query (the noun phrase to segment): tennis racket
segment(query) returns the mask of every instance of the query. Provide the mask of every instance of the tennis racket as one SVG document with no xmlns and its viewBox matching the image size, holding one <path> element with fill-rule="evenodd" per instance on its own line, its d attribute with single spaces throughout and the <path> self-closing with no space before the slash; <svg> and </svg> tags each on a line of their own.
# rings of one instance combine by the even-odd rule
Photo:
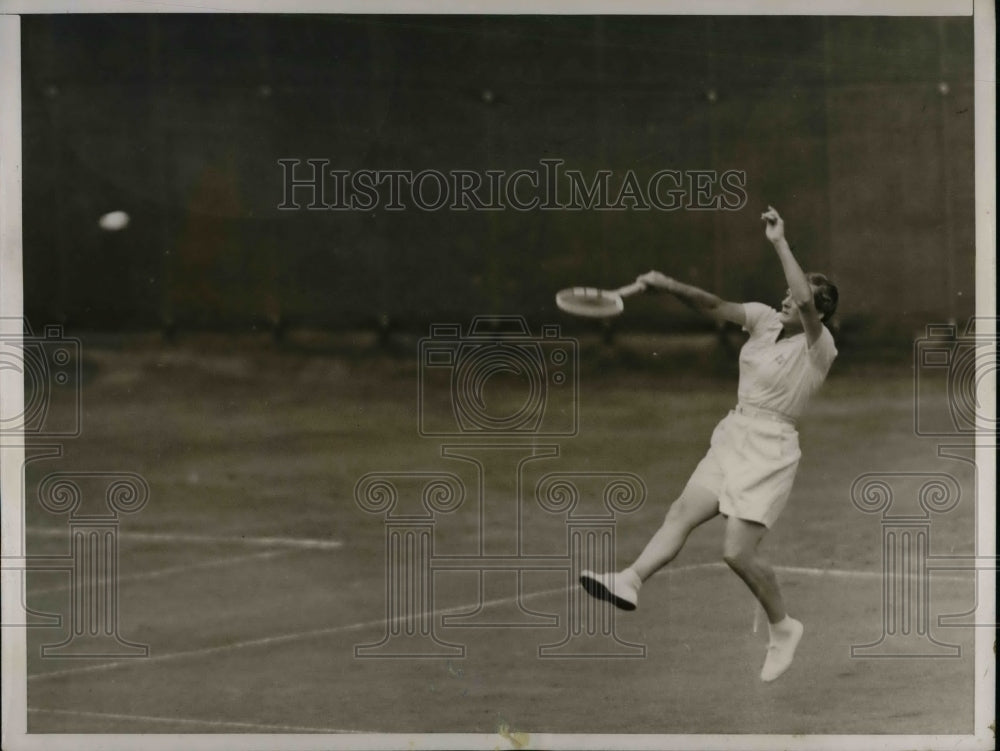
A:
<svg viewBox="0 0 1000 751">
<path fill-rule="evenodd" d="M 638 281 L 615 290 L 605 290 L 589 287 L 574 287 L 561 290 L 556 295 L 556 305 L 563 311 L 573 315 L 591 318 L 607 318 L 616 316 L 622 313 L 624 309 L 624 298 L 643 292 L 647 288 L 645 283 Z"/>
</svg>

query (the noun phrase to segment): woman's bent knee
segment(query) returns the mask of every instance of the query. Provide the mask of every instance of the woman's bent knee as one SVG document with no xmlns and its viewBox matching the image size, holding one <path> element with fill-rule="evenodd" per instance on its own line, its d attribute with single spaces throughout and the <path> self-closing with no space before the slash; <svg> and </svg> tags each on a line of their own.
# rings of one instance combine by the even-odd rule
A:
<svg viewBox="0 0 1000 751">
<path fill-rule="evenodd" d="M 753 556 L 746 551 L 738 549 L 733 549 L 727 546 L 724 546 L 722 557 L 724 562 L 731 568 L 735 570 L 745 569 L 747 561 Z"/>
</svg>

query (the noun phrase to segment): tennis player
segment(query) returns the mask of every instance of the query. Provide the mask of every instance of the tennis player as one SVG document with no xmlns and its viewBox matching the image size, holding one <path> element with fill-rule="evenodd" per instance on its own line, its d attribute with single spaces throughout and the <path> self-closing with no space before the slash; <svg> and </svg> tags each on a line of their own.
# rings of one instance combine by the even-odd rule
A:
<svg viewBox="0 0 1000 751">
<path fill-rule="evenodd" d="M 780 514 L 789 497 L 800 456 L 796 422 L 810 398 L 823 383 L 837 353 L 831 333 L 824 324 L 837 309 L 838 290 L 824 275 L 803 273 L 785 238 L 783 220 L 772 206 L 763 215 L 765 233 L 777 252 L 789 289 L 779 311 L 760 303 L 734 303 L 651 270 L 637 278 L 649 287 L 666 290 L 694 308 L 714 318 L 739 324 L 750 334 L 740 353 L 738 404 L 714 429 L 708 452 L 695 469 L 680 497 L 670 506 L 664 522 L 633 564 L 621 572 L 604 574 L 582 571 L 581 583 L 588 593 L 628 611 L 636 608 L 642 583 L 676 556 L 692 529 L 720 514 L 727 518 L 722 557 L 761 603 L 769 621 L 769 644 L 761 675 L 762 681 L 773 681 L 789 668 L 803 633 L 803 624 L 788 615 L 774 571 L 757 551 L 759 543 Z"/>
</svg>

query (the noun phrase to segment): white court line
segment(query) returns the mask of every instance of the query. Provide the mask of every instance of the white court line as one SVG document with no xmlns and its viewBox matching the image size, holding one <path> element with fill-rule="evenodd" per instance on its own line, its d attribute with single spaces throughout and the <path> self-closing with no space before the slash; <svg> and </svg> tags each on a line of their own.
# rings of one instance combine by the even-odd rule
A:
<svg viewBox="0 0 1000 751">
<path fill-rule="evenodd" d="M 229 644 L 155 655 L 141 659 L 141 663 L 161 662 L 216 653 L 245 648 L 286 643 L 300 640 L 367 628 L 405 620 L 405 616 L 399 616 L 393 619 L 383 617 L 357 623 L 308 630 L 246 640 Z M 113 669 L 129 664 L 132 660 L 118 660 L 46 672 L 28 676 L 27 681 L 35 681 L 75 674 Z M 442 609 L 436 609 L 431 612 L 431 617 L 465 612 L 475 607 L 487 607 L 515 601 L 518 596 L 509 596 L 478 603 L 469 603 Z M 521 594 L 521 600 L 569 590 L 569 585 Z M 716 565 L 715 563 L 673 567 L 661 573 L 677 573 Z"/>
<path fill-rule="evenodd" d="M 786 566 L 773 566 L 774 570 L 780 573 L 787 573 L 811 576 L 826 576 L 838 578 L 883 578 L 884 574 L 882 571 L 844 570 Z M 949 575 L 942 575 L 933 570 L 928 570 L 928 574 L 932 581 L 968 582 L 972 580 L 971 576 Z"/>
<path fill-rule="evenodd" d="M 115 669 L 127 665 L 142 665 L 169 661 L 191 657 L 197 657 L 239 649 L 280 644 L 367 628 L 405 620 L 405 616 L 399 616 L 393 619 L 380 618 L 357 623 L 308 630 L 246 640 L 229 644 L 161 654 L 139 659 L 121 660 L 80 666 L 30 675 L 26 678 L 30 682 L 76 674 Z M 776 571 L 813 576 L 833 576 L 847 578 L 882 578 L 881 572 L 775 566 Z M 431 611 L 430 616 L 435 618 L 442 615 L 465 612 L 477 606 L 486 607 L 515 601 L 518 596 L 508 596 L 479 603 L 472 603 Z M 657 576 L 704 570 L 728 570 L 728 566 L 720 561 L 665 568 Z M 527 599 L 553 593 L 567 591 L 568 585 L 522 594 L 520 599 Z M 968 581 L 969 577 L 939 577 L 961 581 Z"/>
<path fill-rule="evenodd" d="M 279 644 L 366 628 L 406 620 L 404 615 L 390 620 L 383 617 L 367 621 L 258 638 L 222 645 L 150 656 L 146 658 L 140 658 L 142 663 L 160 662 L 251 647 Z M 29 676 L 27 681 L 40 680 L 74 674 L 112 669 L 126 665 L 129 661 L 116 661 L 59 670 Z M 467 611 L 481 603 L 470 603 L 443 609 L 436 609 L 431 613 L 431 617 Z M 522 600 L 538 596 L 568 590 L 567 585 L 555 588 L 522 594 Z M 482 602 L 481 606 L 486 607 L 514 601 L 517 596 L 510 596 Z"/>
<path fill-rule="evenodd" d="M 249 730 L 302 733 L 310 732 L 315 733 L 363 733 L 368 731 L 351 730 L 335 728 L 323 728 L 288 725 L 258 723 L 187 718 L 123 714 L 87 711 L 50 708 L 28 707 L 27 712 L 94 718 L 169 723 Z"/>
<path fill-rule="evenodd" d="M 179 542 L 197 544 L 240 544 L 261 546 L 324 549 L 336 549 L 342 547 L 342 542 L 336 540 L 281 537 L 213 536 L 158 532 L 141 532 L 122 529 L 119 533 L 119 541 Z M 56 529 L 28 527 L 25 532 L 32 535 L 52 537 L 66 537 L 68 533 L 65 529 Z"/>
<path fill-rule="evenodd" d="M 853 570 L 831 569 L 807 567 L 772 565 L 774 572 L 820 577 L 867 579 L 880 579 L 884 577 L 883 571 Z M 933 580 L 940 581 L 965 582 L 971 581 L 971 576 L 941 575 L 930 569 L 928 573 Z M 696 568 L 705 569 L 729 570 L 728 565 L 723 562 L 710 562 L 687 567 L 688 570 Z M 969 573 L 974 572 L 970 568 Z"/>
<path fill-rule="evenodd" d="M 289 553 L 289 550 L 267 550 L 265 551 L 237 556 L 221 558 L 215 558 L 205 561 L 183 564 L 117 576 L 118 583 L 159 578 L 181 572 L 226 566 L 253 560 L 262 560 Z M 70 590 L 74 587 L 70 581 L 62 584 L 41 588 L 30 587 L 27 591 L 29 595 L 48 593 Z M 59 571 L 65 575 L 68 571 Z"/>
</svg>

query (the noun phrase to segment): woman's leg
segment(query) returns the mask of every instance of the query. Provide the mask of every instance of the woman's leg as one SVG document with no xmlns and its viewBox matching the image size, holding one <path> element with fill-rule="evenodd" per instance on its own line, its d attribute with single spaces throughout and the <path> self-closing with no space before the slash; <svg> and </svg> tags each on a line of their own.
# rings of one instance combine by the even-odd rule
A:
<svg viewBox="0 0 1000 751">
<path fill-rule="evenodd" d="M 761 680 L 772 681 L 785 672 L 792 663 L 795 651 L 803 632 L 803 624 L 787 615 L 781 591 L 771 566 L 758 555 L 757 548 L 767 529 L 764 525 L 730 516 L 727 523 L 723 557 L 726 562 L 751 590 L 766 612 L 769 623 L 770 641 L 766 658 L 761 674 Z"/>
<path fill-rule="evenodd" d="M 695 527 L 717 515 L 719 511 L 717 496 L 712 491 L 690 482 L 682 494 L 671 506 L 661 527 L 651 539 L 635 563 L 620 572 L 600 574 L 586 570 L 581 572 L 580 583 L 591 596 L 608 601 L 625 610 L 634 610 L 638 602 L 638 593 L 643 581 L 665 565 L 677 555 L 688 535 Z"/>
<path fill-rule="evenodd" d="M 707 489 L 695 484 L 689 484 L 669 508 L 662 526 L 654 535 L 634 563 L 629 567 L 643 581 L 672 560 L 680 551 L 687 537 L 694 528 L 716 516 L 719 512 L 718 495 Z"/>
<path fill-rule="evenodd" d="M 785 617 L 786 613 L 781 592 L 772 568 L 757 552 L 757 547 L 768 529 L 762 524 L 730 516 L 726 527 L 723 556 L 724 560 L 747 585 L 764 608 L 770 623 L 777 623 Z"/>
</svg>

